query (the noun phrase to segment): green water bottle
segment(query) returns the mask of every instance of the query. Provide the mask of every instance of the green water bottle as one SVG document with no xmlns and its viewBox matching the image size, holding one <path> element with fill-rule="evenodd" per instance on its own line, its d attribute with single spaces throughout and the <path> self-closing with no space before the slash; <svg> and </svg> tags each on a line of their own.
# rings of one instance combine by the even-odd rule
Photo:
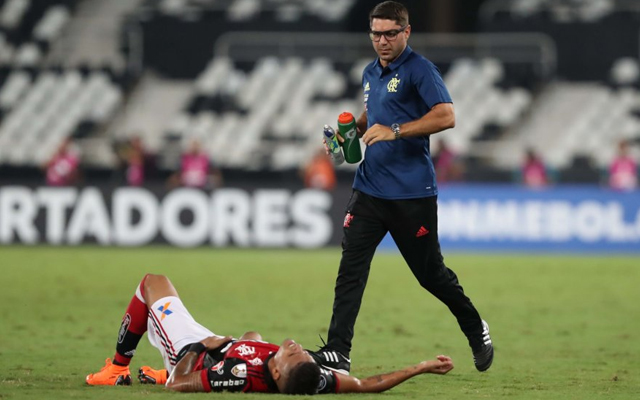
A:
<svg viewBox="0 0 640 400">
<path fill-rule="evenodd" d="M 362 158 L 359 136 L 357 135 L 356 122 L 354 116 L 348 112 L 343 112 L 338 119 L 338 128 L 339 132 L 344 139 L 344 142 L 342 143 L 345 161 L 352 164 L 358 163 Z"/>
</svg>

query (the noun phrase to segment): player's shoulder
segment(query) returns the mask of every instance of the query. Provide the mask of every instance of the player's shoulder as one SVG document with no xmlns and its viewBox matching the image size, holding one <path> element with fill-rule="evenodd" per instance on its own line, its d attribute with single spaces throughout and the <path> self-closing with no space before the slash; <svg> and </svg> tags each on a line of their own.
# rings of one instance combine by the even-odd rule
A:
<svg viewBox="0 0 640 400">
<path fill-rule="evenodd" d="M 410 55 L 410 58 L 407 63 L 411 78 L 416 82 L 424 79 L 431 80 L 436 80 L 441 79 L 442 74 L 440 70 L 437 65 L 430 60 L 423 56 L 415 52 Z"/>
<path fill-rule="evenodd" d="M 407 59 L 407 64 L 412 68 L 423 71 L 431 71 L 438 70 L 438 67 L 430 60 L 424 56 L 414 51 L 412 51 L 409 55 Z"/>
<path fill-rule="evenodd" d="M 234 342 L 230 349 L 230 350 L 240 348 L 268 349 L 271 350 L 276 349 L 276 351 L 279 347 L 278 345 L 268 342 L 260 340 L 239 340 Z"/>
<path fill-rule="evenodd" d="M 339 380 L 339 374 L 323 366 L 319 365 L 320 367 L 320 378 L 317 391 L 318 394 L 330 394 L 337 393 L 339 388 L 340 381 Z"/>
</svg>

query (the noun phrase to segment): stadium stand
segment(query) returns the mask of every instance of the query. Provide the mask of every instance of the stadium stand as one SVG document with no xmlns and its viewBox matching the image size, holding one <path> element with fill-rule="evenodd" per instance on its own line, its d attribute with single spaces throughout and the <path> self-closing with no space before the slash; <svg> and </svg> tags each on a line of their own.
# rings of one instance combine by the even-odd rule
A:
<svg viewBox="0 0 640 400">
<path fill-rule="evenodd" d="M 638 74 L 640 3 L 624 0 L 550 1 L 543 0 L 525 1 L 488 1 L 481 14 L 481 30 L 488 32 L 524 32 L 533 30 L 547 34 L 557 45 L 558 62 L 556 78 L 540 88 L 525 119 L 495 146 L 490 163 L 503 168 L 513 168 L 520 161 L 525 148 L 535 148 L 547 164 L 580 181 L 597 181 L 601 171 L 611 162 L 615 153 L 615 144 L 621 139 L 640 140 L 640 98 Z M 605 40 L 600 33 L 606 31 L 610 35 Z M 576 49 L 578 42 L 590 44 Z M 635 149 L 636 155 L 640 157 L 639 149 Z"/>
<path fill-rule="evenodd" d="M 77 70 L 69 70 L 57 72 L 44 70 L 32 75 L 23 70 L 13 70 L 0 91 L 0 104 L 3 114 L 7 115 L 0 129 L 0 160 L 15 164 L 40 165 L 48 160 L 60 143 L 67 137 L 78 137 L 81 128 L 87 129 L 87 124 L 91 127 L 105 123 L 113 114 L 114 110 L 122 101 L 122 90 L 105 72 L 93 71 L 84 76 Z"/>
<path fill-rule="evenodd" d="M 197 137 L 216 164 L 229 171 L 294 171 L 319 148 L 320 127 L 345 110 L 362 112 L 360 72 L 373 57 L 366 35 L 345 33 L 350 10 L 361 2 L 354 0 L 139 0 L 119 3 L 100 0 L 71 1 L 0 0 L 0 165 L 38 166 L 64 137 L 80 139 L 87 168 L 112 169 L 115 164 L 112 142 L 140 135 L 148 149 L 158 155 L 160 169 L 173 170 L 185 144 Z M 535 149 L 549 166 L 560 171 L 560 181 L 598 181 L 598 171 L 611 162 L 618 139 L 640 140 L 640 68 L 638 62 L 638 22 L 640 8 L 625 0 L 554 1 L 540 0 L 485 1 L 477 34 L 412 34 L 411 45 L 434 61 L 441 69 L 457 109 L 457 126 L 452 132 L 432 137 L 434 142 L 444 139 L 469 165 L 466 180 L 510 180 L 527 148 Z M 108 34 L 90 37 L 91 25 Z M 613 33 L 611 41 L 597 34 L 602 30 Z M 590 46 L 575 47 L 576 41 L 589 42 Z M 630 40 L 615 40 L 616 35 Z"/>
<path fill-rule="evenodd" d="M 78 9 L 80 2 L 75 0 L 6 0 L 0 6 L 0 59 L 3 65 L 0 93 L 0 114 L 3 118 L 0 127 L 0 164 L 4 163 L 19 166 L 38 166 L 47 161 L 62 141 L 69 137 L 78 138 L 88 136 L 96 129 L 108 123 L 114 112 L 123 102 L 123 94 L 127 81 L 124 75 L 107 66 L 91 67 L 86 65 L 64 66 L 56 60 L 65 57 L 57 57 L 53 47 L 63 41 L 61 37 L 72 18 L 72 13 Z M 112 162 L 113 158 L 106 154 L 102 161 Z"/>
</svg>

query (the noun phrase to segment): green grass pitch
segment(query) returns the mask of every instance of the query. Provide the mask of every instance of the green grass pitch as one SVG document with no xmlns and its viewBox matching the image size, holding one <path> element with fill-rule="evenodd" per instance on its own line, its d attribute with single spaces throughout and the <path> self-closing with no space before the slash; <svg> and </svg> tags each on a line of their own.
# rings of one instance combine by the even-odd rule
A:
<svg viewBox="0 0 640 400">
<path fill-rule="evenodd" d="M 475 371 L 466 341 L 449 311 L 416 283 L 399 254 L 382 253 L 374 259 L 354 338 L 352 374 L 363 377 L 402 367 L 443 353 L 452 356 L 457 367 L 447 376 L 422 375 L 382 395 L 347 395 L 351 398 L 416 399 L 638 399 L 640 383 L 640 258 L 619 256 L 447 255 L 447 264 L 456 271 L 466 291 L 490 325 L 497 352 L 493 366 L 486 374 Z M 120 320 L 138 282 L 146 272 L 168 274 L 195 318 L 216 333 L 238 336 L 247 330 L 258 330 L 268 340 L 278 343 L 285 337 L 292 337 L 310 349 L 321 343 L 318 334 L 325 336 L 331 312 L 334 285 L 340 253 L 338 248 L 319 250 L 261 250 L 204 248 L 185 250 L 162 247 L 127 249 L 89 247 L 67 248 L 41 247 L 0 247 L 0 399 L 161 399 L 200 398 L 217 395 L 169 393 L 162 388 L 135 384 L 130 387 L 89 387 L 84 384 L 85 374 L 101 369 L 104 359 L 113 355 Z M 161 367 L 161 358 L 144 337 L 132 364 L 133 368 L 145 364 Z M 223 394 L 224 398 L 287 398 L 274 395 Z"/>
</svg>

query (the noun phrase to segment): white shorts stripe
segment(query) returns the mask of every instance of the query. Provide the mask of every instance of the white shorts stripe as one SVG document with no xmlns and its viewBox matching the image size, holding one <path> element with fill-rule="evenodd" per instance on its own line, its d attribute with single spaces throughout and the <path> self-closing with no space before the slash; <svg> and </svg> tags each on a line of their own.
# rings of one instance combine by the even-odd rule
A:
<svg viewBox="0 0 640 400">
<path fill-rule="evenodd" d="M 162 328 L 159 323 L 156 319 L 153 313 L 149 312 L 149 320 L 153 323 L 154 327 L 154 331 L 157 336 L 158 337 L 168 359 L 171 361 L 172 365 L 175 365 L 177 357 L 176 352 L 169 340 L 162 330 Z"/>
<path fill-rule="evenodd" d="M 178 297 L 170 296 L 158 300 L 149 308 L 148 329 L 148 337 L 151 344 L 159 350 L 164 360 L 165 368 L 171 373 L 176 363 L 176 358 L 179 351 L 185 346 L 215 334 L 196 322 Z"/>
</svg>

